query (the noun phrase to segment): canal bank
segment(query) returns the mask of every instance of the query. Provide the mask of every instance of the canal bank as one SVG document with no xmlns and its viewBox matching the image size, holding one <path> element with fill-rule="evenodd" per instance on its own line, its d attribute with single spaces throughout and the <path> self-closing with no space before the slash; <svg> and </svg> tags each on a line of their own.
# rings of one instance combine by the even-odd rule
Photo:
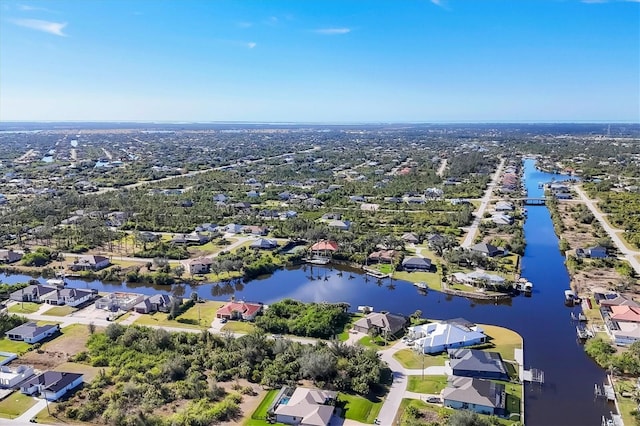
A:
<svg viewBox="0 0 640 426">
<path fill-rule="evenodd" d="M 514 330 L 522 336 L 525 342 L 524 359 L 525 369 L 538 368 L 545 373 L 545 385 L 529 385 L 525 386 L 526 424 L 542 426 L 599 425 L 602 415 L 607 415 L 614 408 L 599 400 L 594 400 L 593 385 L 605 382 L 605 372 L 586 356 L 581 345 L 576 341 L 575 326 L 570 319 L 570 311 L 563 305 L 564 290 L 568 288 L 569 279 L 553 228 L 548 210 L 543 206 L 531 206 L 528 210 L 525 232 L 527 245 L 522 262 L 522 276 L 534 282 L 534 290 L 531 298 L 518 297 L 497 304 L 492 301 L 475 301 L 430 290 L 422 293 L 410 282 L 386 278 L 379 280 L 339 266 L 323 266 L 307 265 L 279 270 L 272 275 L 247 282 L 238 281 L 218 284 L 159 286 L 147 284 L 104 283 L 97 281 L 69 280 L 69 286 L 109 292 L 130 291 L 151 295 L 160 292 L 189 297 L 193 291 L 204 299 L 227 300 L 232 294 L 237 299 L 270 303 L 287 297 L 307 302 L 348 302 L 354 311 L 358 305 L 373 306 L 376 311 L 385 310 L 409 315 L 420 309 L 425 317 L 443 319 L 462 317 L 477 323 L 496 325 Z M 525 180 L 530 197 L 542 196 L 537 182 L 548 181 L 557 176 L 536 171 L 532 160 L 525 162 Z M 28 281 L 31 276 L 0 276 L 1 281 L 8 283 Z"/>
</svg>

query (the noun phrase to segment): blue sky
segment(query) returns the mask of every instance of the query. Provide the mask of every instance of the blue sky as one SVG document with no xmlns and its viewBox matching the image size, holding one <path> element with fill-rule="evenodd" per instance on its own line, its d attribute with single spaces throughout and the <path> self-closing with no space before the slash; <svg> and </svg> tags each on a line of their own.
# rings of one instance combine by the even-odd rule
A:
<svg viewBox="0 0 640 426">
<path fill-rule="evenodd" d="M 349 122 L 570 121 L 640 121 L 640 1 L 604 0 L 333 0 L 205 1 L 201 0 L 17 1 L 0 1 L 0 120 L 257 121 Z"/>
</svg>

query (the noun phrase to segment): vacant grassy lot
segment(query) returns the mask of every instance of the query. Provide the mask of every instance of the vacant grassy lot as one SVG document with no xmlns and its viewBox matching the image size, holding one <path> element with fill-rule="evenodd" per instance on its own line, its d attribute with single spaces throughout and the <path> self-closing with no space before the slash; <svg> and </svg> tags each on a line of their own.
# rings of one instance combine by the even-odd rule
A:
<svg viewBox="0 0 640 426">
<path fill-rule="evenodd" d="M 254 323 L 242 321 L 229 321 L 220 329 L 223 331 L 228 331 L 236 333 L 246 333 L 246 334 L 250 333 L 256 329 L 256 327 Z"/>
<path fill-rule="evenodd" d="M 246 426 L 258 426 L 269 425 L 266 421 L 267 411 L 273 402 L 279 391 L 278 389 L 268 391 L 260 404 L 249 419 L 243 424 Z"/>
<path fill-rule="evenodd" d="M 13 419 L 18 417 L 31 407 L 36 404 L 36 400 L 29 396 L 25 395 L 18 391 L 16 391 L 0 402 L 0 418 Z"/>
<path fill-rule="evenodd" d="M 84 375 L 83 380 L 84 382 L 89 383 L 99 374 L 100 370 L 104 370 L 104 367 L 95 367 L 83 364 L 72 362 L 66 362 L 59 365 L 52 370 L 56 371 L 60 371 L 72 373 L 79 373 Z"/>
<path fill-rule="evenodd" d="M 447 376 L 435 376 L 425 375 L 423 380 L 422 376 L 412 376 L 414 375 L 408 377 L 408 383 L 407 390 L 412 392 L 432 394 L 439 394 L 447 385 Z"/>
<path fill-rule="evenodd" d="M 18 341 L 13 341 L 3 337 L 0 341 L 0 351 L 21 354 L 27 351 L 30 346 L 29 344 L 24 342 Z"/>
<path fill-rule="evenodd" d="M 437 366 L 445 366 L 445 361 L 448 357 L 445 353 L 434 355 L 428 354 L 422 355 L 411 349 L 402 349 L 394 354 L 393 357 L 400 362 L 403 367 L 410 369 L 420 369 L 424 367 Z"/>
<path fill-rule="evenodd" d="M 216 311 L 226 303 L 224 302 L 208 301 L 204 303 L 197 303 L 179 316 L 174 320 L 168 320 L 168 314 L 159 312 L 158 313 L 141 315 L 134 323 L 138 325 L 159 325 L 171 327 L 188 328 L 209 328 L 212 322 L 215 318 Z"/>
<path fill-rule="evenodd" d="M 382 400 L 378 398 L 371 400 L 363 396 L 340 393 L 338 397 L 338 405 L 344 404 L 343 411 L 345 418 L 348 419 L 363 423 L 372 424 L 377 417 L 382 406 Z"/>
<path fill-rule="evenodd" d="M 36 303 L 28 302 L 20 302 L 8 308 L 9 313 L 24 314 L 30 314 L 35 312 L 39 309 L 41 305 Z"/>
<path fill-rule="evenodd" d="M 514 352 L 515 348 L 522 349 L 522 339 L 520 335 L 513 331 L 505 328 L 491 325 L 479 325 L 489 337 L 489 341 L 494 347 L 488 349 L 486 350 L 497 352 L 506 360 L 514 360 Z"/>
<path fill-rule="evenodd" d="M 401 271 L 394 273 L 393 278 L 407 281 L 415 283 L 418 282 L 424 282 L 430 289 L 438 291 L 442 289 L 442 280 L 441 271 L 433 272 L 412 272 Z"/>
<path fill-rule="evenodd" d="M 55 316 L 66 316 L 78 310 L 76 308 L 68 306 L 55 306 L 45 312 L 44 315 Z"/>
</svg>

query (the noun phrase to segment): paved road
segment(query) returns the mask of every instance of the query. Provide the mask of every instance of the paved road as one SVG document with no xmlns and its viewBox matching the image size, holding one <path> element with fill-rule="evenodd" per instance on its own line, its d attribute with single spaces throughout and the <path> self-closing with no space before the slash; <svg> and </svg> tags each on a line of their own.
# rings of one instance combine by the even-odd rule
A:
<svg viewBox="0 0 640 426">
<path fill-rule="evenodd" d="M 487 207 L 492 198 L 493 191 L 497 184 L 501 176 L 505 161 L 504 159 L 501 159 L 500 163 L 495 172 L 491 181 L 488 185 L 483 198 L 481 199 L 481 203 L 478 209 L 474 214 L 474 219 L 462 244 L 461 247 L 468 248 L 472 245 L 478 228 Z"/>
<path fill-rule="evenodd" d="M 380 352 L 381 359 L 387 363 L 392 371 L 393 378 L 393 382 L 385 399 L 378 416 L 381 425 L 392 425 L 397 414 L 407 386 L 407 377 L 402 366 L 392 355 L 398 350 L 395 345 L 393 348 Z"/>
<path fill-rule="evenodd" d="M 621 238 L 616 231 L 608 222 L 605 217 L 605 214 L 600 211 L 596 206 L 596 200 L 591 200 L 579 185 L 575 185 L 573 188 L 592 213 L 600 223 L 616 246 L 620 253 L 622 253 L 626 259 L 638 274 L 640 274 L 640 262 L 635 256 L 640 255 L 640 251 L 635 251 L 627 248 Z"/>
</svg>

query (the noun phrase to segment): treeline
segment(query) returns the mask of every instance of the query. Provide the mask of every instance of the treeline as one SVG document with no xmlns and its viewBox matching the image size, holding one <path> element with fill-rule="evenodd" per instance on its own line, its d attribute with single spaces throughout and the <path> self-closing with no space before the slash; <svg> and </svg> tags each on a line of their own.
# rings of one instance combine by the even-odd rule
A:
<svg viewBox="0 0 640 426">
<path fill-rule="evenodd" d="M 112 323 L 104 332 L 93 334 L 87 344 L 87 351 L 77 354 L 74 361 L 104 368 L 93 381 L 68 400 L 57 405 L 57 414 L 74 420 L 124 425 L 139 424 L 164 426 L 183 424 L 201 426 L 231 421 L 240 416 L 241 393 L 250 393 L 251 389 L 239 388 L 237 392 L 227 393 L 216 383 L 242 378 L 263 386 L 276 388 L 286 384 L 294 384 L 303 379 L 311 379 L 320 387 L 358 393 L 366 395 L 382 381 L 385 366 L 374 350 L 350 346 L 341 343 L 306 345 L 283 339 L 267 339 L 264 333 L 254 333 L 237 338 L 230 336 L 215 336 L 205 331 L 201 334 L 185 333 L 169 333 L 164 330 L 133 326 L 126 327 Z M 162 416 L 158 414 L 171 404 L 179 401 L 186 401 L 176 413 Z"/>
<path fill-rule="evenodd" d="M 605 341 L 600 338 L 595 338 L 587 341 L 585 345 L 585 351 L 591 357 L 603 368 L 608 369 L 615 369 L 620 374 L 626 374 L 634 376 L 640 375 L 640 341 L 632 343 L 627 351 L 618 352 L 614 346 L 610 343 Z"/>
</svg>

